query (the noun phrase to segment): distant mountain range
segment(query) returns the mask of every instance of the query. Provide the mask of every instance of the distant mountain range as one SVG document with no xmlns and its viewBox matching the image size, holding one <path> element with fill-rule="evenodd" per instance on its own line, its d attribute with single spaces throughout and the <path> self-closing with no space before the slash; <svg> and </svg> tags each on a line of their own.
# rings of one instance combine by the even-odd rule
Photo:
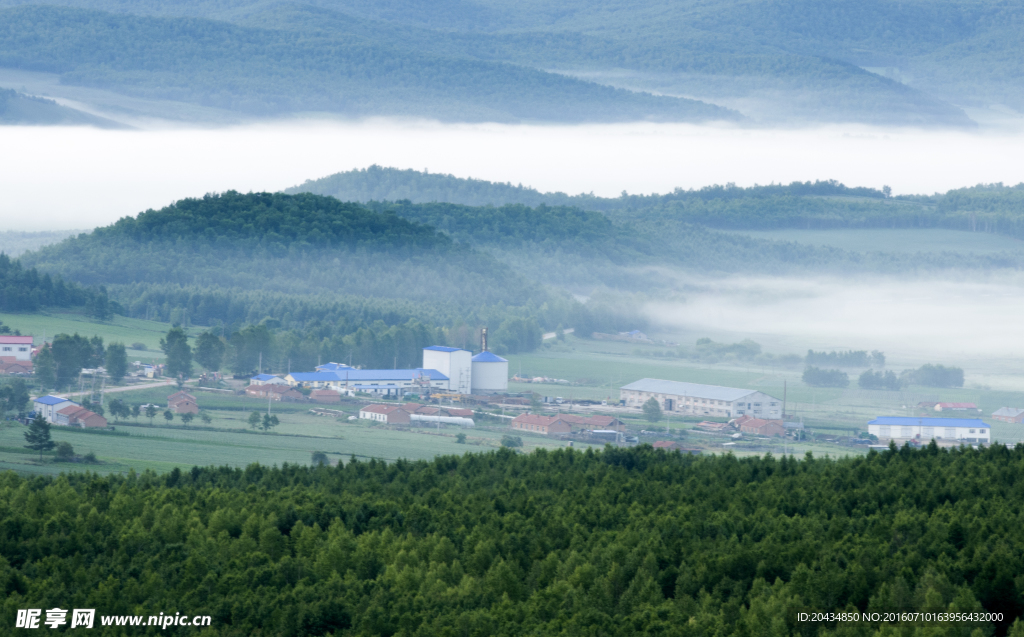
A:
<svg viewBox="0 0 1024 637">
<path fill-rule="evenodd" d="M 172 3 L 143 0 L 54 0 L 45 6 L 17 0 L 0 0 L 0 67 L 56 75 L 63 86 L 85 86 L 153 100 L 173 100 L 255 116 L 277 116 L 305 112 L 428 117 L 448 121 L 567 122 L 728 120 L 764 123 L 854 122 L 928 126 L 972 126 L 963 108 L 1024 111 L 1024 6 L 993 0 L 903 0 L 728 0 L 634 3 L 621 0 L 575 0 L 557 3 L 501 0 L 382 0 L 317 0 L 301 3 L 242 0 L 184 0 Z"/>
</svg>

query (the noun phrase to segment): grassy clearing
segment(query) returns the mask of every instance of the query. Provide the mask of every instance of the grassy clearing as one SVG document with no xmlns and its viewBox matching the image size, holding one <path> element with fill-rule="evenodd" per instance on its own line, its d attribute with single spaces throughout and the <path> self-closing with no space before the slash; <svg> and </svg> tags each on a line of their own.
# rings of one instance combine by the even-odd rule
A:
<svg viewBox="0 0 1024 637">
<path fill-rule="evenodd" d="M 160 361 L 165 357 L 159 348 L 159 341 L 167 332 L 171 326 L 165 323 L 115 316 L 108 322 L 100 322 L 79 313 L 49 312 L 48 313 L 22 314 L 0 313 L 0 321 L 23 334 L 35 336 L 37 345 L 41 343 L 44 336 L 49 340 L 58 333 L 78 333 L 86 337 L 99 336 L 107 343 L 114 341 L 122 342 L 129 346 L 137 342 L 146 345 L 146 351 L 128 349 L 129 360 Z M 192 328 L 191 332 L 198 334 L 198 330 Z"/>
<path fill-rule="evenodd" d="M 762 239 L 788 241 L 817 246 L 830 246 L 858 252 L 871 252 L 876 251 L 902 253 L 935 252 L 954 252 L 978 254 L 989 254 L 1007 251 L 1019 251 L 1024 248 L 1024 241 L 1005 236 L 985 233 L 938 229 L 852 229 L 818 230 L 787 229 L 762 231 L 735 231 L 734 233 Z"/>
</svg>

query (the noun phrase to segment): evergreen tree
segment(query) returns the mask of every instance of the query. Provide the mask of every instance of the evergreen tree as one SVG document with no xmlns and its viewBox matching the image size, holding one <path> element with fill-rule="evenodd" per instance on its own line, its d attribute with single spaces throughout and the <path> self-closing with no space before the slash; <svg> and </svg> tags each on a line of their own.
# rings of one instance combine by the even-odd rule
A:
<svg viewBox="0 0 1024 637">
<path fill-rule="evenodd" d="M 141 406 L 136 404 L 131 407 L 131 415 L 136 423 L 141 413 Z"/>
<path fill-rule="evenodd" d="M 251 428 L 255 430 L 259 426 L 261 422 L 261 416 L 259 412 L 253 411 L 248 417 L 247 421 Z"/>
<path fill-rule="evenodd" d="M 221 368 L 226 347 L 223 341 L 211 332 L 207 331 L 201 334 L 196 340 L 195 349 L 195 360 L 206 369 L 209 371 L 217 371 Z"/>
<path fill-rule="evenodd" d="M 52 350 L 49 344 L 45 344 L 36 356 L 34 363 L 34 369 L 35 377 L 42 390 L 56 389 L 56 366 Z"/>
<path fill-rule="evenodd" d="M 176 325 L 169 330 L 165 338 L 161 339 L 160 346 L 166 357 L 166 375 L 172 378 L 187 378 L 191 375 L 192 351 L 187 341 L 187 335 L 181 327 Z"/>
<path fill-rule="evenodd" d="M 50 425 L 41 415 L 37 415 L 28 425 L 28 430 L 24 435 L 27 443 L 25 447 L 39 452 L 41 461 L 43 452 L 48 451 L 54 448 L 56 444 L 51 438 Z"/>
<path fill-rule="evenodd" d="M 145 415 L 149 418 L 151 427 L 153 424 L 153 419 L 157 414 L 158 410 L 156 406 L 152 404 L 147 404 L 145 411 Z"/>
<path fill-rule="evenodd" d="M 660 421 L 663 416 L 662 410 L 660 405 L 656 399 L 652 397 L 645 402 L 642 406 L 643 415 L 644 419 L 652 423 Z"/>
<path fill-rule="evenodd" d="M 0 417 L 9 412 L 23 413 L 30 398 L 26 382 L 22 379 L 15 379 L 4 384 L 0 389 Z"/>
<path fill-rule="evenodd" d="M 126 349 L 124 343 L 110 343 L 106 350 L 106 370 L 113 382 L 118 383 L 124 378 L 127 372 L 128 364 Z"/>
<path fill-rule="evenodd" d="M 170 424 L 174 417 L 174 413 L 168 409 L 163 412 L 163 416 L 164 418 L 167 422 L 167 424 Z"/>
</svg>

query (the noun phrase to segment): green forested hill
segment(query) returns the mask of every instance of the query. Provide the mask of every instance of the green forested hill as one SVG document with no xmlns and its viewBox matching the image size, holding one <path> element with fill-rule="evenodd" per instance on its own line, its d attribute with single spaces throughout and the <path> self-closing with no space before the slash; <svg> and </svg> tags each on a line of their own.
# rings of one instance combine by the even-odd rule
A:
<svg viewBox="0 0 1024 637">
<path fill-rule="evenodd" d="M 181 201 L 160 210 L 151 210 L 23 256 L 24 263 L 84 284 L 119 286 L 137 284 L 193 286 L 291 294 L 335 293 L 424 301 L 444 292 L 449 303 L 489 304 L 503 302 L 521 306 L 537 290 L 473 248 L 454 244 L 450 238 L 423 224 L 410 222 L 390 213 L 373 211 L 323 196 L 232 192 Z"/>
<path fill-rule="evenodd" d="M 884 190 L 846 186 L 835 181 L 797 182 L 787 185 L 743 187 L 715 185 L 696 190 L 677 189 L 667 194 L 633 195 L 605 198 L 588 194 L 542 193 L 530 187 L 373 166 L 305 182 L 286 192 L 310 192 L 353 201 L 409 200 L 418 203 L 437 202 L 499 206 L 507 204 L 570 206 L 606 213 L 612 220 L 635 227 L 665 230 L 665 225 L 685 227 L 692 225 L 731 230 L 794 228 L 939 228 L 992 232 L 1024 239 L 1024 183 L 1009 187 L 1002 184 L 981 185 L 929 196 L 890 197 Z"/>
<path fill-rule="evenodd" d="M 107 89 L 139 97 L 176 100 L 261 115 L 277 115 L 299 111 L 322 111 L 360 116 L 415 115 L 447 120 L 536 121 L 610 121 L 637 120 L 698 121 L 739 118 L 735 112 L 697 101 L 630 92 L 509 63 L 439 55 L 397 47 L 387 39 L 251 28 L 206 19 L 135 16 L 53 6 L 21 6 L 0 10 L 0 66 L 59 74 L 63 83 Z"/>
<path fill-rule="evenodd" d="M 95 608 L 98 616 L 175 614 L 210 615 L 209 635 L 610 635 L 879 635 L 923 633 L 941 636 L 1022 634 L 1024 546 L 1020 534 L 1024 447 L 941 450 L 933 446 L 917 451 L 907 448 L 840 460 L 682 456 L 645 447 L 624 450 L 472 454 L 423 462 L 347 462 L 344 467 L 212 468 L 102 478 L 81 472 L 50 479 L 0 475 L 0 580 L 4 587 L 3 620 L 12 626 L 17 608 Z M 799 623 L 797 611 L 829 611 L 999 613 L 1002 619 L 947 622 Z"/>
</svg>

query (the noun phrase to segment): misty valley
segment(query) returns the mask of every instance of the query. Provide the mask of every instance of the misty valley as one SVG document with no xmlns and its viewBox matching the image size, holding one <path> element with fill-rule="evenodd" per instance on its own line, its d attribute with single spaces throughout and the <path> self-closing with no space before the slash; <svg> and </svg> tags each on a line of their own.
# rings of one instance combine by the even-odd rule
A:
<svg viewBox="0 0 1024 637">
<path fill-rule="evenodd" d="M 205 637 L 1024 637 L 1024 330 L 1024 65 L 1024 10 L 1002 0 L 682 0 L 677 2 L 452 0 L 176 0 L 0 0 L 0 634 L 195 635 Z"/>
</svg>

